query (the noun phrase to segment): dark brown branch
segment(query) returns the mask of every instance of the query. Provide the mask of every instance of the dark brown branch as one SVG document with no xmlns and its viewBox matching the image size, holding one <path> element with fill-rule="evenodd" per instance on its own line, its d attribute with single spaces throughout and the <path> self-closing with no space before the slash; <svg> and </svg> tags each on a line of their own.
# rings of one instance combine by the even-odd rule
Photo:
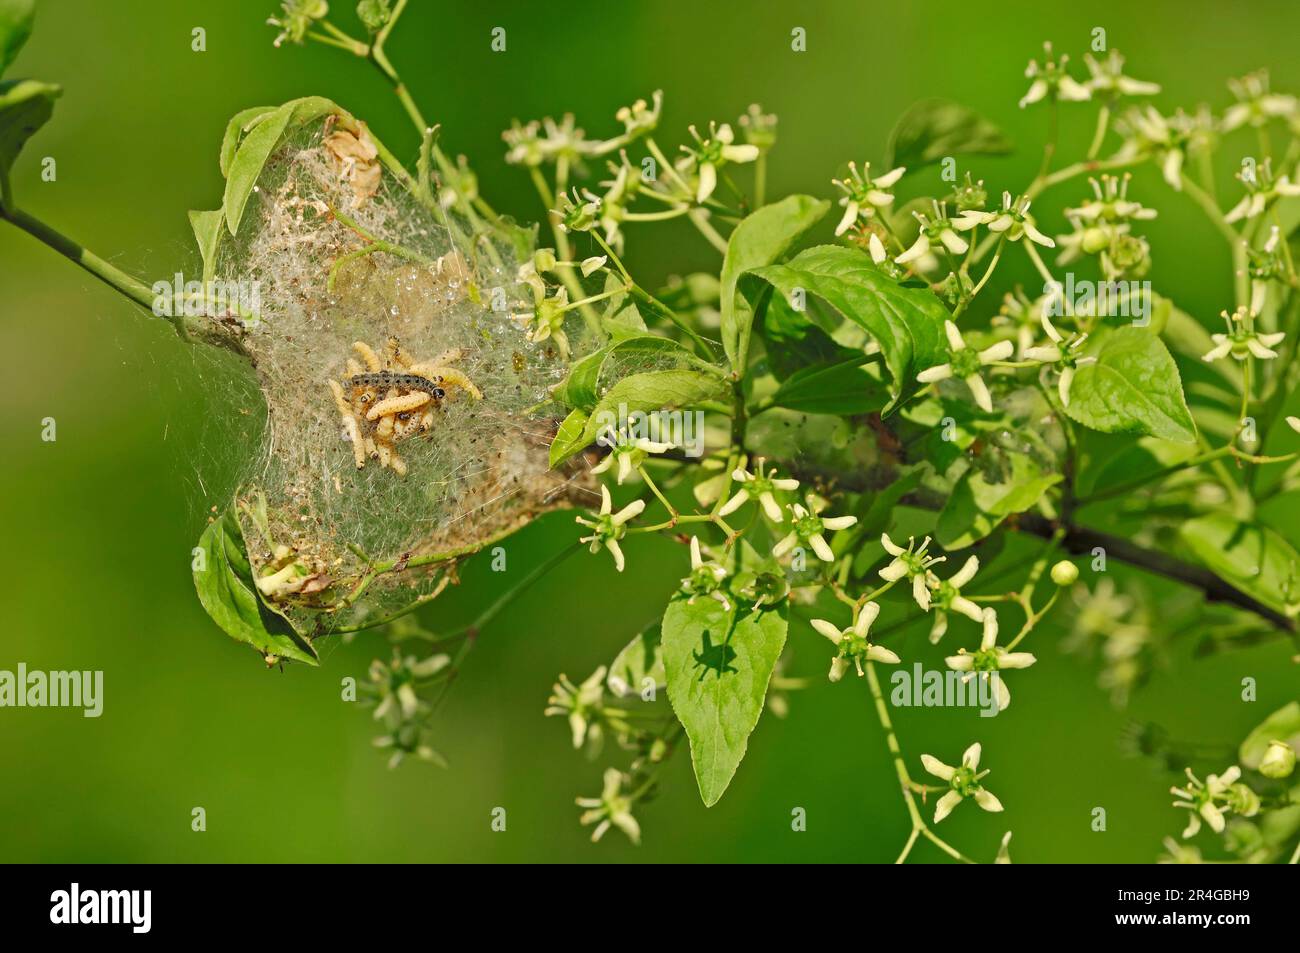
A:
<svg viewBox="0 0 1300 953">
<path fill-rule="evenodd" d="M 1104 550 L 1107 557 L 1201 590 L 1207 601 L 1231 605 L 1256 615 L 1283 631 L 1294 635 L 1300 630 L 1296 620 L 1276 610 L 1236 587 L 1206 568 L 1136 544 L 1129 539 L 1082 526 L 1069 525 L 1060 544 L 1070 553 L 1087 553 L 1098 547 Z M 832 482 L 839 488 L 859 492 L 878 489 L 867 480 L 868 473 L 850 474 L 831 473 L 804 466 L 793 466 L 794 476 Z M 1035 514 L 1021 513 L 1004 524 L 1007 528 L 1049 540 L 1062 524 Z M 931 492 L 919 491 L 903 497 L 901 504 L 936 511 L 942 509 L 945 499 Z"/>
<path fill-rule="evenodd" d="M 1185 562 L 1161 552 L 1144 548 L 1125 538 L 1085 527 L 1070 526 L 1061 543 L 1070 553 L 1085 553 L 1099 547 L 1111 558 L 1201 590 L 1208 601 L 1228 604 L 1258 615 L 1278 628 L 1290 633 L 1297 633 L 1297 621 L 1279 612 L 1232 585 L 1205 567 Z M 1057 527 L 1055 523 L 1035 514 L 1021 514 L 1013 528 L 1049 539 Z"/>
</svg>

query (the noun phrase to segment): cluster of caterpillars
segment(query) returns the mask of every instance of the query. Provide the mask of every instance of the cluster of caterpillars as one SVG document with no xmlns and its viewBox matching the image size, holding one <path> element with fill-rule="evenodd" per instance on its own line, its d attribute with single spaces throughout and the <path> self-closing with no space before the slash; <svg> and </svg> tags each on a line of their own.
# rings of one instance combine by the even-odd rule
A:
<svg viewBox="0 0 1300 953">
<path fill-rule="evenodd" d="M 377 459 L 381 465 L 403 476 L 408 467 L 396 450 L 396 443 L 434 428 L 435 413 L 453 390 L 461 390 L 480 400 L 483 394 L 466 375 L 451 367 L 462 355 L 458 349 L 449 350 L 428 361 L 416 361 L 403 351 L 397 340 L 389 338 L 385 361 L 366 343 L 359 341 L 353 343 L 358 358 L 347 358 L 347 375 L 341 383 L 333 378 L 328 381 L 352 448 L 356 467 L 363 468 L 368 459 Z"/>
</svg>

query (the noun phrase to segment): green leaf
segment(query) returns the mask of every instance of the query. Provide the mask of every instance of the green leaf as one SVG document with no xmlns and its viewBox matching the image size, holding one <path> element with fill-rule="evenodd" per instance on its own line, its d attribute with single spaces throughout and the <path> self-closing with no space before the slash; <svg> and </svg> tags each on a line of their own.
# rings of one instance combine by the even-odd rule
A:
<svg viewBox="0 0 1300 953">
<path fill-rule="evenodd" d="M 765 343 L 769 369 L 778 380 L 784 380 L 799 370 L 809 366 L 839 363 L 857 357 L 862 351 L 838 343 L 823 329 L 809 320 L 807 315 L 793 310 L 783 296 L 773 295 L 768 297 L 762 311 L 762 320 L 756 326 Z"/>
<path fill-rule="evenodd" d="M 203 264 L 203 280 L 206 285 L 214 276 L 217 250 L 221 236 L 224 214 L 222 209 L 211 211 L 189 211 L 188 216 L 198 244 Z"/>
<path fill-rule="evenodd" d="M 754 611 L 739 617 L 712 599 L 697 599 L 692 603 L 677 597 L 669 605 L 662 622 L 662 642 L 669 697 L 674 711 L 686 730 L 698 786 L 705 806 L 713 806 L 724 793 L 745 754 L 749 737 L 761 714 L 770 679 L 785 642 L 788 622 L 778 610 Z"/>
<path fill-rule="evenodd" d="M 258 121 L 276 112 L 276 106 L 258 106 L 243 110 L 231 118 L 224 133 L 219 156 L 219 164 L 223 177 L 228 175 L 229 169 L 241 139 Z"/>
<path fill-rule="evenodd" d="M 256 590 L 241 531 L 234 510 L 228 510 L 222 517 L 208 526 L 199 541 L 202 569 L 194 569 L 193 576 L 199 599 L 208 615 L 231 637 L 251 645 L 264 655 L 290 659 L 317 665 L 317 654 L 309 643 L 297 634 L 288 620 L 265 604 Z"/>
<path fill-rule="evenodd" d="M 663 656 L 661 623 L 656 622 L 637 635 L 630 643 L 621 650 L 609 667 L 606 683 L 611 692 L 620 698 L 642 693 L 647 686 L 648 678 L 657 691 L 666 687 L 667 682 Z"/>
<path fill-rule="evenodd" d="M 35 10 L 34 0 L 0 0 L 0 77 L 8 69 L 31 34 Z"/>
<path fill-rule="evenodd" d="M 677 364 L 679 369 L 692 367 L 702 370 L 716 370 L 713 366 L 699 359 L 681 344 L 674 340 L 656 335 L 642 333 L 625 336 L 611 344 L 587 355 L 572 364 L 568 375 L 553 393 L 555 399 L 569 408 L 592 410 L 599 401 L 600 384 L 607 383 L 611 373 L 618 378 L 630 376 L 629 367 L 639 370 L 665 369 L 665 359 Z"/>
<path fill-rule="evenodd" d="M 949 100 L 931 99 L 914 104 L 899 120 L 890 136 L 888 167 L 902 166 L 914 169 L 957 155 L 1001 155 L 1012 151 L 1012 144 L 996 125 L 967 107 Z"/>
<path fill-rule="evenodd" d="M 32 80 L 0 81 L 0 182 L 5 200 L 9 198 L 9 176 L 14 162 L 29 138 L 51 118 L 54 101 L 62 92 L 59 86 Z"/>
<path fill-rule="evenodd" d="M 584 428 L 582 445 L 572 452 L 576 452 L 590 443 L 605 429 L 618 424 L 628 415 L 635 413 L 648 413 L 662 409 L 686 409 L 707 401 L 722 399 L 728 394 L 728 387 L 720 373 L 689 369 L 679 370 L 655 371 L 631 375 L 617 382 L 606 392 L 592 412 Z"/>
<path fill-rule="evenodd" d="M 825 215 L 830 206 L 830 202 L 803 195 L 793 195 L 757 210 L 740 222 L 730 236 L 720 278 L 721 330 L 724 350 L 734 372 L 743 375 L 754 315 L 747 302 L 737 295 L 737 284 L 742 274 L 753 268 L 773 263 L 779 259 L 813 226 Z"/>
<path fill-rule="evenodd" d="M 1273 609 L 1289 616 L 1295 616 L 1300 610 L 1300 557 L 1288 541 L 1267 527 L 1241 522 L 1226 513 L 1214 513 L 1184 522 L 1180 530 L 1181 537 L 1199 561 L 1229 583 Z"/>
<path fill-rule="evenodd" d="M 549 453 L 549 465 L 553 468 L 586 447 L 589 441 L 585 441 L 583 436 L 589 415 L 585 410 L 575 409 L 562 422 L 550 446 Z"/>
<path fill-rule="evenodd" d="M 331 101 L 320 97 L 307 97 L 286 103 L 270 114 L 255 122 L 239 144 L 227 167 L 223 209 L 227 226 L 232 236 L 236 235 L 249 197 L 268 160 L 289 128 L 311 122 L 333 112 L 343 118 L 345 127 L 352 122 L 351 116 Z M 228 125 L 227 136 L 231 133 Z"/>
<path fill-rule="evenodd" d="M 609 353 L 609 347 L 605 347 L 584 356 L 571 364 L 568 375 L 555 389 L 552 394 L 553 398 L 566 407 L 589 410 L 593 408 L 598 401 L 597 390 L 601 368 L 605 359 Z"/>
<path fill-rule="evenodd" d="M 754 269 L 745 275 L 740 289 L 752 299 L 761 299 L 761 283 L 769 283 L 790 302 L 798 288 L 810 299 L 818 298 L 842 317 L 867 331 L 878 344 L 893 380 L 891 408 L 919 388 L 916 377 L 920 371 L 943 362 L 947 351 L 942 325 L 949 313 L 929 290 L 900 286 L 876 267 L 864 250 L 839 246 L 819 246 L 805 250 L 787 263 Z M 766 310 L 768 303 L 759 300 L 759 312 Z"/>
<path fill-rule="evenodd" d="M 1293 701 L 1274 712 L 1251 732 L 1239 747 L 1239 763 L 1248 769 L 1257 770 L 1271 742 L 1277 740 L 1290 744 L 1294 747 L 1300 745 L 1300 701 Z"/>
<path fill-rule="evenodd" d="M 847 416 L 879 411 L 889 403 L 890 395 L 884 384 L 865 370 L 862 365 L 871 359 L 865 355 L 860 356 L 840 363 L 803 368 L 786 378 L 770 399 L 772 405 L 796 411 Z"/>
<path fill-rule="evenodd" d="M 293 115 L 293 104 L 286 104 L 256 124 L 243 139 L 229 165 L 223 201 L 223 209 L 227 226 L 231 235 L 236 235 L 248 200 L 267 161 L 279 143 Z"/>
<path fill-rule="evenodd" d="M 1098 362 L 1078 368 L 1070 390 L 1069 416 L 1082 425 L 1104 432 L 1148 434 L 1179 443 L 1195 443 L 1197 431 L 1185 401 L 1178 369 L 1165 346 L 1155 334 L 1141 328 L 1125 327 L 1105 334 L 1097 355 Z"/>
<path fill-rule="evenodd" d="M 635 304 L 628 304 L 609 316 L 602 316 L 601 325 L 611 338 L 616 341 L 647 334 L 648 330 L 644 320 Z"/>
<path fill-rule="evenodd" d="M 981 465 L 968 470 L 955 486 L 938 518 L 935 531 L 936 540 L 947 550 L 962 549 L 989 535 L 1007 516 L 1024 511 L 1035 505 L 1046 491 L 1062 479 L 1061 474 L 1046 472 L 1030 455 L 1008 451 L 1003 453 L 987 454 Z"/>
</svg>

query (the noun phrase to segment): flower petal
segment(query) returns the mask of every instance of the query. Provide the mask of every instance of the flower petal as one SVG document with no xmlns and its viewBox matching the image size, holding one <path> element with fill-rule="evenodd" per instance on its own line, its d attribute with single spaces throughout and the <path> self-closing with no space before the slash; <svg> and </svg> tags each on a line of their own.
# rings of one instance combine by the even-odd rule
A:
<svg viewBox="0 0 1300 953">
<path fill-rule="evenodd" d="M 951 811 L 962 801 L 962 795 L 958 792 L 954 790 L 950 790 L 941 797 L 937 802 L 934 817 L 934 823 L 939 823 L 952 812 Z"/>
<path fill-rule="evenodd" d="M 844 636 L 842 630 L 829 621 L 820 619 L 811 619 L 810 623 L 817 632 L 824 636 L 837 646 L 843 640 Z"/>
<path fill-rule="evenodd" d="M 928 773 L 945 781 L 950 781 L 954 774 L 956 769 L 943 763 L 929 754 L 922 754 L 921 759 L 922 765 Z"/>
</svg>

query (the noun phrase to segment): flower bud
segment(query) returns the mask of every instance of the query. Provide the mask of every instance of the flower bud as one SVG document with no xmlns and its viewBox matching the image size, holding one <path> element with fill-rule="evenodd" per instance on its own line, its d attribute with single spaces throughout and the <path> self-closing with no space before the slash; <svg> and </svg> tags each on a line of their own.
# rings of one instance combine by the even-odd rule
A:
<svg viewBox="0 0 1300 953">
<path fill-rule="evenodd" d="M 1076 565 L 1066 559 L 1053 564 L 1050 574 L 1052 581 L 1057 585 L 1062 587 L 1074 584 L 1079 579 L 1079 571 Z"/>
<path fill-rule="evenodd" d="M 1081 247 L 1086 254 L 1096 254 L 1107 248 L 1111 243 L 1111 234 L 1107 229 L 1095 226 L 1084 230 Z"/>
<path fill-rule="evenodd" d="M 1258 768 L 1261 774 L 1271 778 L 1284 778 L 1290 776 L 1294 770 L 1297 758 L 1295 750 L 1288 744 L 1282 741 L 1272 740 Z"/>
<path fill-rule="evenodd" d="M 535 270 L 539 273 L 546 273 L 551 271 L 556 267 L 557 259 L 553 250 L 548 248 L 542 248 L 535 252 L 533 258 L 533 265 Z"/>
</svg>

